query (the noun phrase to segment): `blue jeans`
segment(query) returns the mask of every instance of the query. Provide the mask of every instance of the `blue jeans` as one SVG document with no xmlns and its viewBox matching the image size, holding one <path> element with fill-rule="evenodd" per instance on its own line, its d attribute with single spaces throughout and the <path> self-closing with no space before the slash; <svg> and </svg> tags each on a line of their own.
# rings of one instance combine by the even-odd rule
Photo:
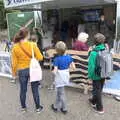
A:
<svg viewBox="0 0 120 120">
<path fill-rule="evenodd" d="M 67 111 L 67 108 L 65 96 L 65 92 L 64 87 L 58 87 L 56 91 L 56 103 L 54 105 L 55 108 L 58 109 L 59 109 L 59 107 L 63 109 L 61 110 Z"/>
<path fill-rule="evenodd" d="M 22 69 L 24 70 L 19 70 L 18 75 L 19 75 L 20 89 L 20 100 L 22 108 L 26 108 L 26 100 L 27 86 L 29 78 L 29 69 Z M 39 91 L 39 82 L 38 81 L 36 82 L 32 82 L 31 85 L 32 92 L 34 101 L 36 106 L 36 109 L 40 108 L 40 104 Z"/>
</svg>

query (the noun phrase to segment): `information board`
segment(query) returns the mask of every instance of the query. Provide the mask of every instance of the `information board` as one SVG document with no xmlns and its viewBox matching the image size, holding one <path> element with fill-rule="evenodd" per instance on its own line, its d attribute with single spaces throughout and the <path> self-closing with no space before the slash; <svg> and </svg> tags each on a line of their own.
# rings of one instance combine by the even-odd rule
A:
<svg viewBox="0 0 120 120">
<path fill-rule="evenodd" d="M 12 8 L 26 5 L 30 5 L 37 4 L 43 2 L 50 1 L 52 0 L 4 0 L 4 4 L 5 8 Z"/>
<path fill-rule="evenodd" d="M 11 65 L 11 60 L 10 53 L 2 52 L 0 52 L 0 76 L 12 78 L 12 74 Z"/>
<path fill-rule="evenodd" d="M 34 12 L 14 12 L 16 13 L 11 13 L 7 14 L 7 20 L 8 28 L 8 32 L 9 40 L 13 40 L 13 39 L 15 35 L 19 30 L 21 27 L 25 27 L 29 29 L 30 30 L 32 30 L 35 25 L 34 14 Z"/>
</svg>

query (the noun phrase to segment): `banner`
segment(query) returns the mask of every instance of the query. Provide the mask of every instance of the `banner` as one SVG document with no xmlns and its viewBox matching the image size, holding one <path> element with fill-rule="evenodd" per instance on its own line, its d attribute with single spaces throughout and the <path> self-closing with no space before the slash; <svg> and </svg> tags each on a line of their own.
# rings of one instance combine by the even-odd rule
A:
<svg viewBox="0 0 120 120">
<path fill-rule="evenodd" d="M 7 14 L 7 18 L 8 32 L 9 40 L 13 40 L 13 39 L 15 35 L 20 29 L 21 27 L 25 27 L 32 31 L 35 25 L 34 14 L 34 12 L 20 12 L 16 13 L 17 12 L 13 13 L 9 13 Z"/>
<path fill-rule="evenodd" d="M 105 93 L 111 94 L 114 95 L 120 96 L 120 70 L 119 70 L 115 72 L 114 73 L 110 80 L 108 81 L 106 81 L 103 91 Z"/>
<path fill-rule="evenodd" d="M 0 76 L 12 78 L 12 74 L 11 65 L 10 53 L 2 52 L 0 52 Z"/>
<path fill-rule="evenodd" d="M 33 4 L 31 5 L 35 4 L 48 1 L 52 1 L 50 0 L 4 0 L 4 4 L 5 8 L 12 8 L 25 5 L 28 5 Z"/>
</svg>

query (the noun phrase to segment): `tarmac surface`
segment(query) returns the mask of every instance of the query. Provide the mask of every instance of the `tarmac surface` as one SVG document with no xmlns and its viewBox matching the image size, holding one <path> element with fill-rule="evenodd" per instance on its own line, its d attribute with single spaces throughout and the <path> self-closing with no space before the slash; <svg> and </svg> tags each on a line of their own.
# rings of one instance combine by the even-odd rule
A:
<svg viewBox="0 0 120 120">
<path fill-rule="evenodd" d="M 19 97 L 19 83 L 17 80 L 16 84 L 12 83 L 10 83 L 10 79 L 0 77 L 0 120 L 120 120 L 120 102 L 114 100 L 112 96 L 104 95 L 103 96 L 103 100 L 105 113 L 102 115 L 100 115 L 93 110 L 88 103 L 88 98 L 90 97 L 90 93 L 89 95 L 84 95 L 79 89 L 67 88 L 66 87 L 66 91 L 68 110 L 68 114 L 66 115 L 62 114 L 61 112 L 57 113 L 55 113 L 51 110 L 50 105 L 54 102 L 55 98 L 55 91 L 53 90 L 49 90 L 46 88 L 52 84 L 52 77 L 49 71 L 50 70 L 44 70 L 43 75 L 43 80 L 42 84 L 43 88 L 40 88 L 41 103 L 44 107 L 44 110 L 39 114 L 38 115 L 35 111 L 34 104 L 31 92 L 30 84 L 28 85 L 27 100 L 28 111 L 26 113 L 22 113 L 20 108 Z"/>
</svg>

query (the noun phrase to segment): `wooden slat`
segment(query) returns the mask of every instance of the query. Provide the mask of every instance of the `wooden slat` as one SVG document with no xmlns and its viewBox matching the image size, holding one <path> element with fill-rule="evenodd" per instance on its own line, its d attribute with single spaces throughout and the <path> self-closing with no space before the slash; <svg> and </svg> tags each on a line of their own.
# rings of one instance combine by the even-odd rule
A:
<svg viewBox="0 0 120 120">
<path fill-rule="evenodd" d="M 79 88 L 84 89 L 84 93 L 85 93 L 89 92 L 87 91 L 90 90 L 92 86 L 91 87 L 92 82 L 89 80 L 88 79 L 88 75 L 87 77 L 88 69 L 87 71 L 88 65 L 88 61 L 87 56 L 88 58 L 88 52 L 81 51 L 67 50 L 66 53 L 71 55 L 74 60 L 76 65 L 79 65 L 75 71 L 70 70 L 71 75 L 70 73 L 71 82 L 73 82 L 72 87 L 76 87 Z M 120 58 L 120 54 L 115 54 L 114 53 L 113 58 L 115 58 L 114 60 L 114 64 L 115 66 L 113 67 L 118 66 L 118 70 L 120 67 L 120 61 L 119 63 Z M 53 49 L 51 49 L 47 51 L 48 58 L 54 57 L 54 54 L 56 54 L 56 51 Z M 80 82 L 79 84 L 75 84 L 73 83 L 77 83 Z M 115 60 L 116 58 L 116 62 Z"/>
<path fill-rule="evenodd" d="M 67 50 L 66 53 L 68 54 L 77 55 L 81 55 L 88 56 L 88 52 L 80 51 L 71 50 Z M 49 57 L 53 57 L 54 53 L 55 55 L 56 53 L 55 49 L 51 49 L 47 50 L 46 54 L 47 53 Z"/>
<path fill-rule="evenodd" d="M 120 69 L 120 63 L 116 62 L 114 62 L 114 65 L 118 66 Z"/>
<path fill-rule="evenodd" d="M 87 76 L 79 74 L 71 74 L 70 77 L 73 78 L 82 77 L 87 78 Z"/>
<path fill-rule="evenodd" d="M 88 66 L 77 62 L 76 61 L 75 65 L 80 65 L 86 68 L 88 68 Z"/>
<path fill-rule="evenodd" d="M 113 58 L 115 58 L 120 59 L 120 54 L 113 54 Z"/>
<path fill-rule="evenodd" d="M 80 51 L 71 50 L 67 50 L 66 53 L 74 55 L 81 55 L 88 56 L 88 52 Z M 47 53 L 49 57 L 54 57 L 52 56 L 56 53 L 55 49 L 51 49 L 47 50 L 46 54 Z M 115 58 L 120 59 L 120 54 L 113 54 L 113 58 Z"/>
<path fill-rule="evenodd" d="M 88 59 L 83 59 L 83 58 L 76 55 L 74 55 L 71 57 L 80 61 L 88 62 Z"/>
</svg>

